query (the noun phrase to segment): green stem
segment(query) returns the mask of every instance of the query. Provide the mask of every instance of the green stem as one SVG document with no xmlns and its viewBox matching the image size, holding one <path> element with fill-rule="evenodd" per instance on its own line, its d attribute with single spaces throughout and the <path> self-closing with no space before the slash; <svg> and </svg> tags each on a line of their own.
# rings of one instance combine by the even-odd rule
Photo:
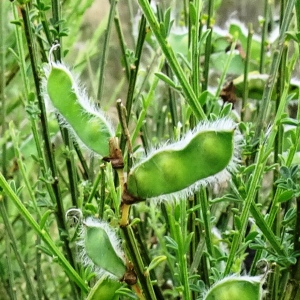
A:
<svg viewBox="0 0 300 300">
<path fill-rule="evenodd" d="M 286 80 L 286 70 L 287 62 L 288 50 L 288 46 L 286 45 L 285 44 L 282 54 L 279 67 L 278 70 L 278 78 L 276 86 L 276 90 L 277 94 L 276 99 L 276 112 L 278 108 L 280 103 L 280 99 L 284 89 L 284 85 Z M 274 164 L 277 164 L 279 161 L 279 155 L 282 154 L 283 128 L 281 125 L 280 127 L 277 134 L 275 139 L 274 150 Z M 273 180 L 276 181 L 278 177 L 278 173 L 279 172 L 275 171 L 274 178 Z M 283 6 L 281 10 L 282 12 L 283 10 Z"/>
<path fill-rule="evenodd" d="M 204 239 L 200 239 L 198 243 L 195 251 L 194 258 L 191 265 L 190 269 L 191 271 L 191 275 L 198 269 L 202 258 L 205 251 L 205 241 Z M 208 275 L 204 277 L 208 277 L 209 276 L 207 271 L 206 269 L 201 270 L 207 274 Z M 204 283 L 208 284 L 208 281 Z"/>
<path fill-rule="evenodd" d="M 191 242 L 189 246 L 189 265 L 190 267 L 192 263 L 193 262 L 196 249 L 196 244 L 200 243 L 199 242 L 199 237 L 196 233 L 196 213 L 193 211 L 188 214 L 187 227 L 188 232 L 194 232 Z M 196 201 L 196 195 L 194 195 L 193 200 L 189 200 L 188 203 L 188 207 L 189 209 L 193 207 L 195 205 Z M 190 275 L 191 273 L 191 267 L 190 268 Z"/>
<path fill-rule="evenodd" d="M 214 250 L 212 242 L 212 236 L 211 217 L 211 213 L 208 205 L 207 192 L 205 188 L 200 189 L 200 200 L 201 208 L 205 235 L 204 233 L 208 254 L 212 257 L 214 257 Z"/>
<path fill-rule="evenodd" d="M 7 15 L 7 11 L 5 11 L 5 2 L 1 0 L 0 5 L 0 32 L 1 36 L 0 41 L 0 92 L 1 114 L 1 136 L 5 136 L 5 133 L 7 129 L 6 120 L 6 115 L 7 111 L 6 104 L 6 86 L 5 77 L 6 69 L 5 58 L 6 54 L 5 41 L 6 37 L 5 24 L 7 21 L 5 17 Z M 2 256 L 4 261 L 6 260 L 5 266 L 8 277 L 8 291 L 10 295 L 11 299 L 16 300 L 16 292 L 13 287 L 15 286 L 14 282 L 15 282 L 11 256 L 9 234 L 5 229 L 5 257 Z M 5 177 L 7 176 L 7 144 L 3 143 L 1 156 L 2 162 L 1 170 Z M 6 198 L 1 199 L 0 208 L 1 215 L 4 221 L 6 210 Z"/>
<path fill-rule="evenodd" d="M 62 44 L 61 37 L 59 36 L 60 28 L 59 22 L 61 18 L 60 17 L 61 12 L 60 9 L 60 1 L 58 0 L 51 0 L 52 6 L 51 4 L 52 10 L 52 19 L 53 17 L 54 28 L 56 29 L 58 36 L 55 36 L 54 38 L 61 46 L 61 47 L 59 47 L 53 52 L 55 56 L 56 60 L 61 61 L 61 57 Z"/>
<path fill-rule="evenodd" d="M 109 42 L 111 31 L 112 26 L 115 14 L 116 5 L 118 1 L 119 0 L 111 0 L 110 3 L 110 9 L 108 21 L 104 37 L 103 46 L 101 53 L 100 65 L 99 66 L 100 71 L 99 78 L 99 83 L 97 95 L 97 100 L 101 102 L 104 88 L 103 89 L 104 79 L 105 75 L 104 77 L 105 66 L 107 58 L 109 47 Z"/>
<path fill-rule="evenodd" d="M 99 208 L 99 218 L 103 218 L 105 202 L 105 187 L 106 189 L 105 180 L 105 164 L 103 164 L 100 166 L 101 178 L 101 190 Z"/>
<path fill-rule="evenodd" d="M 146 34 L 146 20 L 144 16 L 142 16 L 141 19 L 139 29 L 138 37 L 135 54 L 135 60 L 134 65 L 131 69 L 129 80 L 127 95 L 126 104 L 126 110 L 127 114 L 126 119 L 127 125 L 129 124 L 134 96 L 134 91 L 137 79 L 140 63 L 142 53 L 143 45 L 145 40 Z M 126 138 L 124 134 L 122 133 L 121 137 L 120 146 L 121 149 L 124 154 L 126 139 Z"/>
<path fill-rule="evenodd" d="M 89 196 L 87 200 L 87 203 L 91 203 L 91 202 L 95 195 L 99 187 L 99 185 L 101 178 L 103 181 L 103 173 L 102 175 L 104 168 L 105 170 L 105 165 L 101 165 L 100 167 L 100 171 L 99 171 L 93 184 L 92 189 Z M 101 180 L 101 184 L 102 186 L 102 182 Z M 104 182 L 105 184 L 105 181 Z"/>
<path fill-rule="evenodd" d="M 41 252 L 39 247 L 41 244 L 41 239 L 38 235 L 35 243 L 36 247 L 36 269 L 37 287 L 37 295 L 38 299 L 42 299 L 43 297 L 43 287 L 45 283 L 43 276 L 42 263 L 42 252 Z"/>
<path fill-rule="evenodd" d="M 207 90 L 208 86 L 209 72 L 209 64 L 211 52 L 211 46 L 212 34 L 212 30 L 213 30 L 211 21 L 212 17 L 213 8 L 214 4 L 214 0 L 209 0 L 208 3 L 208 14 L 207 25 L 207 29 L 210 30 L 206 40 L 205 51 L 205 58 L 203 75 L 204 79 L 203 86 L 203 90 Z"/>
<path fill-rule="evenodd" d="M 194 24 L 190 24 L 191 38 L 191 60 L 192 72 L 191 76 L 192 86 L 197 98 L 199 98 L 200 94 L 200 64 L 199 66 L 200 60 L 200 50 L 199 39 L 200 25 L 201 19 L 200 21 L 202 6 L 203 8 L 203 2 L 200 0 L 199 1 L 195 1 L 196 17 L 195 22 Z"/>
<path fill-rule="evenodd" d="M 76 143 L 74 144 L 73 144 L 77 155 L 81 164 L 83 170 L 82 172 L 82 176 L 84 179 L 85 180 L 89 179 L 89 168 L 87 164 L 86 160 L 82 153 L 81 149 L 80 149 L 78 144 Z"/>
<path fill-rule="evenodd" d="M 182 227 L 181 229 L 180 224 L 176 222 L 175 225 L 175 235 L 176 241 L 178 244 L 178 264 L 181 280 L 181 282 L 183 286 L 183 298 L 186 300 L 190 300 L 191 298 L 191 291 L 189 286 L 188 277 L 187 259 L 186 254 L 185 236 L 182 232 Z"/>
<path fill-rule="evenodd" d="M 49 46 L 51 46 L 53 40 L 51 36 L 50 28 L 49 27 L 49 23 L 47 22 L 47 18 L 45 13 L 46 12 L 42 10 L 39 11 L 41 23 Z M 38 8 L 41 4 L 41 2 L 40 0 L 36 0 Z M 45 61 L 47 61 L 46 59 Z M 42 42 L 42 39 L 41 40 Z"/>
<path fill-rule="evenodd" d="M 131 226 L 129 225 L 121 227 L 126 243 L 126 248 L 127 246 L 129 256 L 133 263 L 134 267 L 134 269 L 136 272 L 145 296 L 146 300 L 155 300 L 156 298 L 151 281 L 150 276 L 149 274 L 145 276 L 145 267 L 141 256 L 139 251 L 133 231 Z"/>
<path fill-rule="evenodd" d="M 278 45 L 277 50 L 274 51 L 273 57 L 271 65 L 268 79 L 266 83 L 262 99 L 262 103 L 260 109 L 258 117 L 256 129 L 254 137 L 254 140 L 257 140 L 261 133 L 264 126 L 265 126 L 267 120 L 267 112 L 270 105 L 271 97 L 274 86 L 277 78 L 277 74 L 280 63 L 282 52 L 285 46 L 284 45 L 285 36 L 292 18 L 292 13 L 295 1 L 296 0 L 288 0 L 284 14 L 282 24 L 278 41 Z"/>
<path fill-rule="evenodd" d="M 152 10 L 148 1 L 146 0 L 139 0 L 140 6 L 148 22 L 150 27 L 158 42 L 172 70 L 176 76 L 181 85 L 183 93 L 188 103 L 191 107 L 194 114 L 199 120 L 207 118 L 197 98 L 197 97 L 188 81 L 184 72 L 180 65 L 174 52 L 170 45 L 167 41 L 165 37 L 160 30 L 160 26 Z"/>
<path fill-rule="evenodd" d="M 127 80 L 129 80 L 130 76 L 130 66 L 128 63 L 126 52 L 127 47 L 126 46 L 122 29 L 120 22 L 119 14 L 117 9 L 115 15 L 114 20 L 115 26 L 117 33 L 119 41 L 121 48 L 125 70 L 125 72 Z"/>
<path fill-rule="evenodd" d="M 188 245 L 186 245 L 186 241 L 187 233 L 186 235 L 187 224 L 186 201 L 182 200 L 180 203 L 175 205 L 173 212 L 170 204 L 166 206 L 168 213 L 168 223 L 170 227 L 170 234 L 172 238 L 173 238 L 177 245 L 176 255 L 176 259 L 178 260 L 177 268 L 178 268 L 179 277 L 183 290 L 183 299 L 187 300 L 191 300 L 191 293 L 188 279 L 187 256 L 186 256 L 189 249 Z M 180 216 L 178 212 L 178 211 L 180 211 Z"/>
<path fill-rule="evenodd" d="M 267 34 L 268 24 L 268 10 L 269 0 L 265 0 L 264 3 L 264 13 L 262 29 L 261 43 L 260 56 L 260 62 L 259 71 L 262 75 L 264 73 L 265 61 L 265 56 L 266 48 L 265 46 Z"/>
<path fill-rule="evenodd" d="M 296 24 L 298 32 L 300 31 L 300 0 L 296 0 L 295 4 L 296 18 Z"/>
<path fill-rule="evenodd" d="M 287 252 L 280 243 L 272 230 L 268 225 L 265 220 L 262 214 L 255 203 L 251 204 L 250 212 L 252 216 L 255 220 L 256 224 L 258 227 L 262 232 L 264 236 L 270 244 L 277 254 L 279 256 L 287 256 Z"/>
<path fill-rule="evenodd" d="M 254 33 L 253 30 L 251 22 L 248 26 L 248 31 L 247 44 L 246 55 L 244 73 L 244 87 L 242 100 L 241 119 L 242 120 L 244 120 L 244 117 L 246 109 L 248 97 L 248 77 L 250 60 L 251 52 L 251 48 L 253 33 Z"/>
<path fill-rule="evenodd" d="M 141 19 L 139 29 L 138 37 L 135 54 L 135 61 L 134 65 L 131 69 L 130 79 L 129 84 L 127 95 L 126 104 L 126 109 L 127 113 L 126 120 L 127 124 L 129 123 L 129 119 L 130 119 L 134 95 L 134 89 L 136 84 L 137 76 L 140 64 L 142 52 L 143 47 L 146 35 L 146 20 L 144 16 L 142 16 Z"/>
<path fill-rule="evenodd" d="M 7 128 L 6 121 L 6 110 L 7 110 L 6 106 L 5 75 L 6 71 L 5 58 L 6 53 L 5 40 L 6 35 L 5 32 L 5 25 L 6 21 L 5 16 L 4 3 L 5 2 L 1 1 L 0 6 L 0 31 L 1 35 L 0 42 L 0 92 L 1 114 L 0 116 L 1 120 L 1 136 L 5 136 L 6 128 Z M 1 156 L 2 160 L 2 171 L 5 176 L 6 176 L 7 172 L 7 167 L 6 165 L 7 161 L 6 154 L 7 150 L 7 146 L 6 143 L 3 143 Z"/>
<path fill-rule="evenodd" d="M 292 163 L 295 155 L 298 149 L 298 145 L 300 144 L 300 126 L 297 126 L 295 134 L 295 141 L 294 145 L 290 148 L 286 162 L 286 166 L 290 167 Z M 300 89 L 298 89 L 299 91 L 298 102 L 297 106 L 298 106 L 297 116 L 297 120 L 300 121 Z"/>
<path fill-rule="evenodd" d="M 75 162 L 73 152 L 74 148 L 72 139 L 71 139 L 69 131 L 65 128 L 61 128 L 61 130 L 64 142 L 66 146 L 66 164 L 69 181 L 69 189 L 71 196 L 72 205 L 75 207 L 79 207 L 78 206 L 77 200 L 79 196 L 78 193 L 78 179 L 77 181 L 78 176 L 75 165 Z"/>
<path fill-rule="evenodd" d="M 168 93 L 169 107 L 171 115 L 172 123 L 172 127 L 175 128 L 178 124 L 179 119 L 178 116 L 176 102 L 175 92 L 172 88 L 168 86 Z M 166 63 L 164 67 L 166 75 L 170 78 L 173 76 L 172 71 L 168 65 Z"/>
</svg>

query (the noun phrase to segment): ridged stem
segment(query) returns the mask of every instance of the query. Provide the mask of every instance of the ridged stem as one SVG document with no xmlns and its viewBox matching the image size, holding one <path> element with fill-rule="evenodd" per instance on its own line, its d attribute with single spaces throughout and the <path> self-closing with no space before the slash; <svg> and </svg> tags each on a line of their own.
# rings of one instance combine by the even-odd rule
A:
<svg viewBox="0 0 300 300">
<path fill-rule="evenodd" d="M 250 60 L 251 52 L 251 47 L 253 34 L 254 32 L 253 31 L 252 24 L 249 24 L 248 27 L 248 34 L 247 41 L 246 56 L 245 60 L 244 77 L 244 87 L 242 99 L 241 118 L 242 122 L 244 120 L 244 116 L 246 108 L 247 108 L 248 92 L 248 77 Z"/>
<path fill-rule="evenodd" d="M 211 30 L 210 31 L 206 39 L 205 50 L 205 58 L 203 74 L 203 83 L 202 88 L 204 91 L 207 90 L 208 86 L 209 74 L 209 64 L 211 52 L 211 48 L 212 32 L 213 28 L 212 27 L 212 21 L 211 23 L 213 8 L 214 4 L 214 0 L 209 0 L 208 3 L 208 13 L 207 26 L 207 30 Z"/>
<path fill-rule="evenodd" d="M 264 0 L 264 17 L 262 27 L 261 43 L 260 56 L 260 60 L 259 71 L 262 75 L 264 73 L 265 63 L 266 43 L 268 24 L 268 14 L 269 0 Z"/>
<path fill-rule="evenodd" d="M 148 22 L 150 27 L 158 42 L 172 70 L 180 83 L 182 88 L 182 92 L 184 95 L 188 104 L 191 106 L 193 112 L 198 120 L 205 119 L 207 118 L 199 102 L 197 97 L 188 81 L 186 76 L 182 68 L 179 63 L 177 58 L 172 48 L 168 42 L 166 38 L 162 33 L 160 29 L 160 25 L 157 20 L 152 10 L 148 1 L 146 0 L 139 0 L 139 4 Z"/>
<path fill-rule="evenodd" d="M 134 269 L 140 282 L 144 295 L 147 300 L 156 300 L 156 298 L 151 281 L 150 275 L 149 274 L 145 275 L 145 271 L 146 271 L 142 258 L 139 251 L 133 231 L 131 225 L 127 225 L 129 226 L 125 226 L 121 227 L 122 233 L 123 233 L 126 244 L 131 261 L 132 260 L 134 267 Z"/>
<path fill-rule="evenodd" d="M 254 137 L 254 141 L 257 141 L 261 133 L 264 126 L 266 125 L 268 109 L 270 106 L 271 96 L 276 82 L 278 69 L 279 68 L 282 52 L 285 46 L 284 42 L 286 35 L 286 31 L 287 31 L 292 18 L 292 14 L 295 2 L 295 0 L 288 0 L 284 14 L 281 29 L 280 27 L 280 32 L 277 49 L 274 52 L 271 65 L 268 79 L 266 83 L 262 98 L 262 100 L 257 122 L 257 124 Z"/>
<path fill-rule="evenodd" d="M 135 53 L 135 61 L 133 66 L 131 67 L 127 94 L 126 103 L 126 113 L 127 111 L 126 122 L 128 126 L 129 122 L 129 121 L 131 117 L 133 101 L 134 99 L 134 93 L 137 77 L 138 72 L 141 59 L 142 51 L 146 35 L 146 20 L 144 16 L 142 16 L 140 22 L 139 26 L 139 30 Z M 122 134 L 120 144 L 120 148 L 124 154 L 126 138 L 123 132 Z"/>
<path fill-rule="evenodd" d="M 192 22 L 190 28 L 191 34 L 191 60 L 192 72 L 191 76 L 192 86 L 197 98 L 199 98 L 200 94 L 200 46 L 199 42 L 201 17 L 201 13 L 203 5 L 203 1 L 199 0 L 195 1 L 194 0 L 196 13 L 194 24 Z"/>
<path fill-rule="evenodd" d="M 103 45 L 101 53 L 101 57 L 99 67 L 100 72 L 99 75 L 99 82 L 97 96 L 97 100 L 101 102 L 102 100 L 102 96 L 104 88 L 103 87 L 104 81 L 105 75 L 104 77 L 105 66 L 107 59 L 109 49 L 109 43 L 111 32 L 111 30 L 113 23 L 115 15 L 115 11 L 118 0 L 111 0 L 110 3 L 110 8 L 108 21 L 104 37 Z"/>
</svg>

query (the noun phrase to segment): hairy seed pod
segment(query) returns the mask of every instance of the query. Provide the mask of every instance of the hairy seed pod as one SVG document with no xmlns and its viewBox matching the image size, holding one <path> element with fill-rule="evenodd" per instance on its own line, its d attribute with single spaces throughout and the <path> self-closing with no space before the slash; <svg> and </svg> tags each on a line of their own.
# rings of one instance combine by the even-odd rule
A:
<svg viewBox="0 0 300 300">
<path fill-rule="evenodd" d="M 93 287 L 89 293 L 86 299 L 87 300 L 99 300 L 97 299 L 106 300 L 119 300 L 119 295 L 115 292 L 123 285 L 118 281 L 112 280 L 109 278 L 103 275 Z"/>
<path fill-rule="evenodd" d="M 248 276 L 243 276 L 239 277 L 227 277 L 213 285 L 211 289 L 205 294 L 204 300 L 216 300 L 214 299 L 223 300 L 241 300 L 239 299 L 248 300 L 261 300 L 263 296 L 263 291 L 262 289 L 263 281 L 261 276 L 252 277 Z"/>
<path fill-rule="evenodd" d="M 82 248 L 80 257 L 85 266 L 89 266 L 94 269 L 98 276 L 105 275 L 113 279 L 122 279 L 126 271 L 126 267 L 124 261 L 125 256 L 120 247 L 120 242 L 115 233 L 106 222 L 104 222 L 90 218 L 83 222 L 82 238 L 78 245 Z"/>
<path fill-rule="evenodd" d="M 87 148 L 101 156 L 107 156 L 109 153 L 109 149 L 108 142 L 110 137 L 115 136 L 111 125 L 102 111 L 93 106 L 85 93 L 74 78 L 72 74 L 63 64 L 51 63 L 49 70 L 46 70 L 46 76 L 47 78 L 44 84 L 44 89 L 49 98 L 51 103 L 60 115 L 62 118 L 62 125 L 71 130 L 76 141 L 80 140 Z"/>
<path fill-rule="evenodd" d="M 139 163 L 129 172 L 127 183 L 127 192 L 132 196 L 139 199 L 154 198 L 162 196 L 173 196 L 177 198 L 188 195 L 199 188 L 199 186 L 210 182 L 221 181 L 224 176 L 228 178 L 229 174 L 227 170 L 233 169 L 234 165 L 238 140 L 236 126 L 230 119 L 223 119 L 212 122 L 203 122 L 193 131 L 188 133 L 181 141 L 161 147 Z"/>
</svg>

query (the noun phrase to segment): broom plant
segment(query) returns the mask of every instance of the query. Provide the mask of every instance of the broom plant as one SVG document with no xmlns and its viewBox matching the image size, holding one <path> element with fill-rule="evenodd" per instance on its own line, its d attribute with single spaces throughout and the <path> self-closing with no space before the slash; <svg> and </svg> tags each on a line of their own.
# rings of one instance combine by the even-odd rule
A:
<svg viewBox="0 0 300 300">
<path fill-rule="evenodd" d="M 0 292 L 4 299 L 160 299 L 240 299 L 261 299 L 290 300 L 299 298 L 299 255 L 300 215 L 299 211 L 300 103 L 297 65 L 299 61 L 300 0 L 281 1 L 278 7 L 280 13 L 276 37 L 267 30 L 277 23 L 273 15 L 275 4 L 265 0 L 263 19 L 246 25 L 231 19 L 223 29 L 218 27 L 218 19 L 225 1 L 170 1 L 159 3 L 143 0 L 106 2 L 107 10 L 102 19 L 98 19 L 93 35 L 83 34 L 93 0 L 71 2 L 14 0 L 0 3 L 0 69 L 1 131 L 0 214 L 1 221 L 0 241 L 2 258 Z"/>
</svg>

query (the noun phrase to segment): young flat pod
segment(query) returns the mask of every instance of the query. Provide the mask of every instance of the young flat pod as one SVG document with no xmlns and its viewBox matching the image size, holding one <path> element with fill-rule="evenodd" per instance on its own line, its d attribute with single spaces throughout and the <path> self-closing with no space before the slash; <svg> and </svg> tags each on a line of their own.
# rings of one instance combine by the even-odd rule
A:
<svg viewBox="0 0 300 300">
<path fill-rule="evenodd" d="M 44 89 L 50 101 L 61 117 L 62 125 L 71 130 L 76 141 L 80 141 L 90 150 L 101 156 L 107 156 L 109 153 L 109 149 L 108 142 L 110 137 L 114 136 L 114 132 L 110 123 L 107 119 L 102 111 L 93 106 L 82 88 L 80 88 L 78 83 L 70 71 L 62 64 L 52 62 L 49 67 L 49 70 L 46 70 L 46 80 L 44 83 Z"/>
<path fill-rule="evenodd" d="M 79 240 L 78 245 L 81 249 L 81 253 L 80 255 L 83 265 L 91 267 L 97 274 L 99 276 L 105 275 L 113 279 L 122 279 L 126 271 L 125 260 L 125 256 L 121 248 L 119 239 L 116 234 L 106 222 L 101 221 L 91 218 L 89 218 L 83 222 L 83 227 L 80 242 Z"/>
<path fill-rule="evenodd" d="M 147 157 L 135 166 L 129 173 L 127 183 L 127 192 L 134 198 L 144 199 L 149 198 L 166 198 L 170 197 L 175 198 L 185 197 L 198 189 L 201 185 L 209 183 L 228 179 L 229 175 L 229 171 L 233 170 L 237 161 L 239 138 L 238 130 L 234 122 L 228 119 L 221 119 L 216 121 L 210 122 L 205 121 L 200 124 L 192 131 L 188 132 L 182 140 L 178 142 L 164 146 L 159 149 L 154 151 Z"/>
<path fill-rule="evenodd" d="M 227 299 L 234 300 L 241 300 L 239 299 L 248 300 L 259 300 L 263 299 L 263 293 L 262 286 L 264 281 L 263 281 L 261 276 L 252 277 L 248 276 L 241 276 L 237 277 L 229 277 L 225 278 L 213 285 L 209 291 L 205 294 L 204 300 L 229 300 Z"/>
</svg>

